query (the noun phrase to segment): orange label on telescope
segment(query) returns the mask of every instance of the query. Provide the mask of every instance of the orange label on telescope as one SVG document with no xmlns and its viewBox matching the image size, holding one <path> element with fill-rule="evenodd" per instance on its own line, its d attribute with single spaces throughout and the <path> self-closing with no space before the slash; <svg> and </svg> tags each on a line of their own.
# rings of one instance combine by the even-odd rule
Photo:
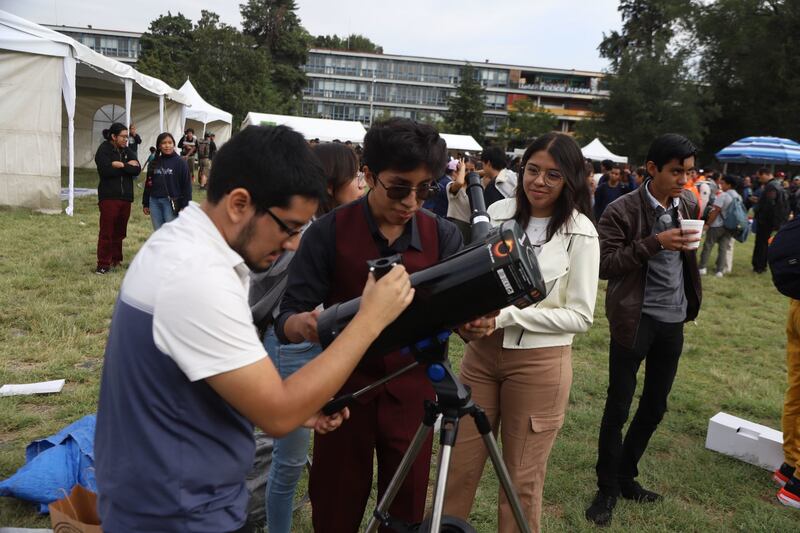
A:
<svg viewBox="0 0 800 533">
<path fill-rule="evenodd" d="M 500 241 L 495 244 L 492 249 L 492 252 L 494 256 L 499 258 L 508 256 L 513 249 L 514 245 L 514 241 L 511 239 L 507 239 L 509 240 Z"/>
</svg>

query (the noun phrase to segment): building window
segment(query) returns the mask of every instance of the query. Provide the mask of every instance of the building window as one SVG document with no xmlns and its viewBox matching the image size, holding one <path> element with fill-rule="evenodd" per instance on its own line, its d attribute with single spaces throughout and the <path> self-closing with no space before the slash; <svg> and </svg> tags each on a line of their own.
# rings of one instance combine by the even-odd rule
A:
<svg viewBox="0 0 800 533">
<path fill-rule="evenodd" d="M 93 146 L 97 146 L 104 141 L 102 131 L 109 128 L 113 123 L 118 122 L 124 124 L 126 119 L 126 111 L 124 107 L 116 104 L 108 104 L 99 108 L 95 113 L 93 119 L 92 136 Z"/>
</svg>

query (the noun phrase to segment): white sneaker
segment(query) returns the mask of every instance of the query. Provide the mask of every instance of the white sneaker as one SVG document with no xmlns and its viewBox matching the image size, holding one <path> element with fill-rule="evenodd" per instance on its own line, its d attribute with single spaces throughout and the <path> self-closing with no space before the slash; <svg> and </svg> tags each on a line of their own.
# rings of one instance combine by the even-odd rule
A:
<svg viewBox="0 0 800 533">
<path fill-rule="evenodd" d="M 705 268 L 700 268 L 699 270 L 699 274 L 702 275 L 706 275 L 707 273 L 707 269 Z"/>
<path fill-rule="evenodd" d="M 715 277 L 720 278 L 724 277 L 724 276 L 723 272 L 716 272 L 715 275 Z"/>
</svg>

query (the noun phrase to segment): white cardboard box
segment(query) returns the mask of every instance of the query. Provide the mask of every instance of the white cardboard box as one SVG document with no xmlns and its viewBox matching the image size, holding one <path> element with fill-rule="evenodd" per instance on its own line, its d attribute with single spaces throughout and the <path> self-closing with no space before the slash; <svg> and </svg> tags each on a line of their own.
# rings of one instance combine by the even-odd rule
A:
<svg viewBox="0 0 800 533">
<path fill-rule="evenodd" d="M 706 448 L 730 456 L 771 471 L 780 466 L 784 459 L 782 447 L 783 439 L 782 432 L 721 412 L 710 418 L 706 442 Z"/>
</svg>

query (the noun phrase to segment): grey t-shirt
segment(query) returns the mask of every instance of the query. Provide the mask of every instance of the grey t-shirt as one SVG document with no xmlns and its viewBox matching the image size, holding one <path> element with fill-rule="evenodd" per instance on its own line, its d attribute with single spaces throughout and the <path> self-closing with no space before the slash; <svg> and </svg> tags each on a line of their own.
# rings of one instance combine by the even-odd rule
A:
<svg viewBox="0 0 800 533">
<path fill-rule="evenodd" d="M 674 323 L 682 322 L 686 319 L 687 303 L 684 289 L 682 252 L 666 250 L 662 250 L 648 260 L 648 268 L 642 312 L 661 322 Z M 674 205 L 666 209 L 659 205 L 656 208 L 656 219 L 653 229 L 653 234 L 678 227 L 678 208 Z"/>
</svg>

